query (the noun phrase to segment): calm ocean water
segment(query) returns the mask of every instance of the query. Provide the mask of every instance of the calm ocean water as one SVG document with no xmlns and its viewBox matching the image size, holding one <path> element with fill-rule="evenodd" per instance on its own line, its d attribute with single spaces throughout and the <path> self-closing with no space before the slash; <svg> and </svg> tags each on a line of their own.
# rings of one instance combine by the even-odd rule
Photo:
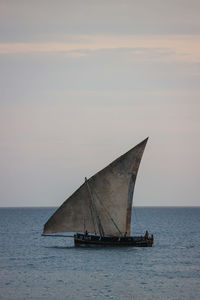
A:
<svg viewBox="0 0 200 300">
<path fill-rule="evenodd" d="M 144 233 L 146 229 L 154 233 L 155 243 L 152 248 L 74 248 L 73 239 L 67 238 L 61 238 L 41 237 L 43 225 L 55 210 L 55 208 L 1 208 L 0 213 L 0 299 L 6 300 L 41 299 L 100 299 L 129 299 L 171 299 L 200 300 L 200 208 L 135 208 L 133 214 L 134 221 L 132 225 L 132 231 L 136 234 Z"/>
</svg>

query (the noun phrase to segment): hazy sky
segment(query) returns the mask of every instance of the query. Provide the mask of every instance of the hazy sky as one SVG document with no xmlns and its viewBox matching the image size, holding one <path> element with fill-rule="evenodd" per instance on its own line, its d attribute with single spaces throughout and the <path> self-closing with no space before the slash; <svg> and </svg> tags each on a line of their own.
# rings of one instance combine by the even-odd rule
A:
<svg viewBox="0 0 200 300">
<path fill-rule="evenodd" d="M 134 197 L 134 205 L 199 205 L 200 153 L 200 0 L 137 0 L 82 0 L 76 1 L 26 0 L 0 0 L 0 206 L 58 206 L 84 181 L 84 176 L 89 177 L 148 136 L 150 137 L 140 167 Z"/>
</svg>

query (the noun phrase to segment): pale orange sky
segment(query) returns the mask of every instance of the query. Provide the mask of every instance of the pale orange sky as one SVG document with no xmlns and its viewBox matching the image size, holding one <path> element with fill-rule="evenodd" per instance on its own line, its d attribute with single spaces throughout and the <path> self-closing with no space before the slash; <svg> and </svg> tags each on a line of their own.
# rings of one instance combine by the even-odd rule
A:
<svg viewBox="0 0 200 300">
<path fill-rule="evenodd" d="M 85 176 L 89 177 L 149 135 L 149 140 L 140 169 L 133 201 L 135 205 L 199 205 L 199 185 L 200 169 L 198 157 L 200 150 L 199 136 L 200 132 L 200 25 L 199 16 L 200 2 L 193 0 L 171 1 L 118 1 L 78 1 L 47 1 L 16 1 L 10 2 L 2 0 L 0 6 L 0 151 L 1 172 L 0 206 L 58 206 L 83 182 Z"/>
</svg>

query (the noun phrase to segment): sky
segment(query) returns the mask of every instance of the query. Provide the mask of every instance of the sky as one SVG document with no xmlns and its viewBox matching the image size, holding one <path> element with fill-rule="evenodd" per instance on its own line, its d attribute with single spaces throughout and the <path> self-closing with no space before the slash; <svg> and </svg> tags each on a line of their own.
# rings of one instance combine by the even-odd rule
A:
<svg viewBox="0 0 200 300">
<path fill-rule="evenodd" d="M 88 178 L 148 136 L 149 140 L 139 170 L 133 201 L 135 206 L 199 206 L 200 150 L 200 20 L 199 16 L 200 4 L 199 0 L 76 0 L 70 1 L 34 0 L 0 0 L 0 206 L 5 207 L 30 206 L 58 206 L 68 197 Z"/>
</svg>

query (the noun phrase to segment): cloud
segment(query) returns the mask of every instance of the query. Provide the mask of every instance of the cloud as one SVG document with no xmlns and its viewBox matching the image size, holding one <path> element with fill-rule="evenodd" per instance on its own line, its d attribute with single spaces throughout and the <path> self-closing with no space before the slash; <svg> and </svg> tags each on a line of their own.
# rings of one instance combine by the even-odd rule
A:
<svg viewBox="0 0 200 300">
<path fill-rule="evenodd" d="M 87 55 L 88 51 L 112 50 L 121 49 L 126 49 L 134 52 L 134 54 L 140 54 L 145 56 L 145 51 L 148 50 L 153 54 L 155 59 L 157 55 L 164 57 L 169 60 L 177 61 L 200 62 L 200 36 L 190 36 L 186 35 L 176 36 L 145 36 L 125 35 L 121 36 L 117 35 L 82 35 L 78 38 L 76 35 L 76 42 L 73 41 L 73 36 L 69 35 L 69 37 L 65 35 L 66 42 L 36 43 L 0 43 L 0 54 L 39 53 L 57 53 L 61 52 L 65 53 L 69 56 L 78 58 Z"/>
</svg>

